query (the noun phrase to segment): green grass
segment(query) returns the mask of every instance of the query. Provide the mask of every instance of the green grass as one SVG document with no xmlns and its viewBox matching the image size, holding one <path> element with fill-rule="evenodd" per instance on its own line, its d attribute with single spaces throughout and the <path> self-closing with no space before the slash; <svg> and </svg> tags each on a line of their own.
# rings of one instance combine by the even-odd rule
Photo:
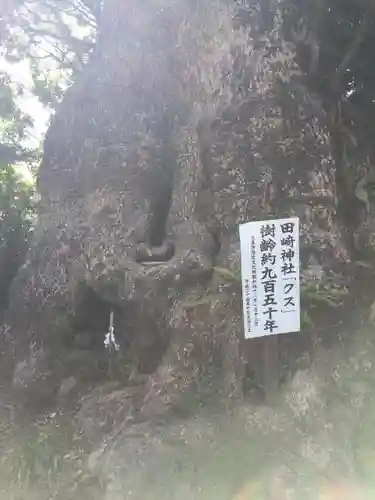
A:
<svg viewBox="0 0 375 500">
<path fill-rule="evenodd" d="M 0 421 L 1 437 L 0 483 L 0 500 L 31 500 L 35 499 L 42 500 L 72 500 L 77 498 L 95 500 L 100 489 L 96 480 L 88 474 L 85 465 L 85 454 L 74 434 L 73 428 L 67 424 L 65 419 L 58 416 L 53 416 L 22 429 L 6 420 Z"/>
<path fill-rule="evenodd" d="M 196 419 L 151 431 L 155 445 L 140 440 L 139 447 L 151 448 L 144 456 L 142 467 L 137 464 L 130 468 L 129 479 L 125 477 L 121 479 L 124 489 L 133 492 L 128 498 L 143 500 L 187 499 L 194 498 L 205 500 L 230 500 L 241 487 L 247 483 L 255 485 L 250 497 L 242 496 L 241 500 L 271 500 L 269 490 L 280 467 L 284 467 L 287 472 L 286 484 L 290 485 L 289 499 L 294 500 L 317 500 L 319 491 L 327 484 L 338 484 L 342 481 L 351 480 L 362 485 L 368 495 L 362 500 L 375 499 L 375 332 L 370 328 L 357 334 L 349 346 L 338 345 L 333 352 L 320 353 L 315 365 L 316 375 L 311 377 L 317 389 L 316 399 L 308 401 L 308 410 L 299 414 L 295 413 L 284 394 L 280 394 L 272 408 L 246 405 L 237 408 L 230 414 L 212 414 L 207 407 L 200 414 L 202 420 Z M 198 432 L 200 439 L 194 437 Z"/>
<path fill-rule="evenodd" d="M 185 420 L 171 419 L 162 425 L 145 427 L 129 448 L 124 449 L 125 438 L 120 435 L 110 444 L 118 455 L 114 463 L 121 470 L 112 472 L 122 486 L 119 498 L 115 494 L 105 499 L 159 500 L 212 499 L 270 500 L 269 490 L 281 466 L 287 470 L 287 483 L 293 486 L 289 499 L 294 500 L 317 500 L 317 490 L 326 483 L 352 478 L 366 488 L 367 499 L 375 499 L 375 329 L 369 328 L 354 335 L 350 344 L 336 346 L 333 352 L 320 352 L 309 377 L 317 392 L 308 402 L 308 411 L 298 413 L 290 402 L 293 395 L 290 388 L 276 399 L 272 408 L 243 404 L 226 412 L 206 405 L 197 409 L 196 415 Z M 68 416 L 55 416 L 21 429 L 6 420 L 0 421 L 0 500 L 97 500 L 103 500 L 103 491 L 98 481 L 86 471 L 87 454 Z M 234 497 L 245 484 L 253 485 L 251 496 Z M 303 387 L 295 401 L 302 406 Z"/>
</svg>

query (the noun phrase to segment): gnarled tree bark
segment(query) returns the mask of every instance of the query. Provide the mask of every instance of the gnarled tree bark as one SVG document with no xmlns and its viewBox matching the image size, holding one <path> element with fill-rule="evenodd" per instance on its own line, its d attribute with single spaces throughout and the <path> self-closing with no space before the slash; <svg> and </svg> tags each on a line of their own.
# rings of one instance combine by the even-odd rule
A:
<svg viewBox="0 0 375 500">
<path fill-rule="evenodd" d="M 46 136 L 44 159 L 38 176 L 42 201 L 34 241 L 27 261 L 13 284 L 4 345 L 7 354 L 12 343 L 16 360 L 24 360 L 31 344 L 61 361 L 56 386 L 64 375 L 65 352 L 62 339 L 69 334 L 77 308 L 76 293 L 83 281 L 100 299 L 125 317 L 126 331 L 117 331 L 121 345 L 130 337 L 134 339 L 134 355 L 143 371 L 151 371 L 139 409 L 149 416 L 179 402 L 189 388 L 203 387 L 205 379 L 215 373 L 212 390 L 220 389 L 228 397 L 241 395 L 246 353 L 242 346 L 241 295 L 231 287 L 214 293 L 212 266 L 240 268 L 238 223 L 271 216 L 298 215 L 301 222 L 303 279 L 310 279 L 317 267 L 327 277 L 346 257 L 335 218 L 335 186 L 329 141 L 320 104 L 306 89 L 291 46 L 281 37 L 282 15 L 281 4 L 275 0 L 261 6 L 255 1 L 245 9 L 217 0 L 205 4 L 183 0 L 105 0 L 101 14 L 97 47 L 80 80 L 68 90 Z M 169 248 L 169 256 L 151 264 L 138 257 L 140 246 L 158 257 L 158 248 Z M 211 293 L 207 305 L 186 309 L 186 300 Z"/>
</svg>

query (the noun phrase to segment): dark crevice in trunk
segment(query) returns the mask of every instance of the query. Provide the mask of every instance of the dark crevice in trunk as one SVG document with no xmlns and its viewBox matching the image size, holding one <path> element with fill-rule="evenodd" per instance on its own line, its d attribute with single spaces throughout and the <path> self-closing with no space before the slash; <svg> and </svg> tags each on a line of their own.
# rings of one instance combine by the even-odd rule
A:
<svg viewBox="0 0 375 500">
<path fill-rule="evenodd" d="M 164 139 L 159 160 L 160 164 L 160 168 L 155 171 L 152 202 L 151 205 L 151 218 L 148 237 L 147 241 L 151 247 L 160 247 L 165 243 L 167 230 L 167 223 L 171 207 L 175 176 L 175 171 L 177 167 L 177 161 L 173 143 L 168 139 Z M 166 135 L 169 131 L 170 127 L 166 124 L 164 128 Z"/>
<path fill-rule="evenodd" d="M 222 239 L 219 230 L 215 229 L 212 229 L 210 233 L 212 237 L 214 245 L 212 257 L 215 261 L 219 255 L 222 247 Z"/>
<path fill-rule="evenodd" d="M 161 186 L 159 191 L 155 197 L 152 216 L 150 226 L 150 231 L 149 242 L 151 247 L 158 247 L 163 245 L 166 237 L 166 225 L 168 217 L 170 211 L 173 188 L 173 170 L 169 166 L 167 169 L 169 175 L 163 175 L 164 178 L 163 183 L 165 184 Z"/>
<path fill-rule="evenodd" d="M 172 259 L 175 253 L 175 249 L 174 244 L 170 242 L 167 242 L 159 246 L 149 246 L 143 243 L 139 244 L 136 250 L 135 257 L 136 262 L 141 263 L 160 263 L 167 262 Z"/>
<path fill-rule="evenodd" d="M 116 320 L 119 312 L 117 308 L 108 302 L 103 300 L 87 285 L 82 283 L 77 291 L 74 308 L 75 310 L 71 322 L 69 334 L 65 340 L 66 347 L 70 349 L 104 349 L 104 338 L 109 329 L 110 315 L 112 309 Z"/>
<path fill-rule="evenodd" d="M 337 206 L 337 212 L 346 245 L 352 258 L 354 258 L 357 250 L 354 237 L 360 221 L 360 205 L 354 194 L 354 181 L 352 171 L 344 163 L 344 153 L 343 155 L 344 146 L 343 137 L 339 131 L 331 128 L 330 132 L 333 158 L 335 163 L 335 177 L 338 201 Z"/>
<path fill-rule="evenodd" d="M 152 185 L 151 212 L 150 222 L 147 235 L 144 242 L 140 242 L 137 247 L 135 253 L 135 260 L 139 263 L 161 263 L 166 262 L 172 259 L 175 252 L 175 248 L 173 242 L 167 240 L 167 224 L 170 213 L 172 201 L 175 176 L 175 170 L 177 167 L 177 161 L 173 146 L 169 140 L 164 140 L 163 146 L 159 160 L 160 164 L 159 168 L 155 169 Z"/>
</svg>

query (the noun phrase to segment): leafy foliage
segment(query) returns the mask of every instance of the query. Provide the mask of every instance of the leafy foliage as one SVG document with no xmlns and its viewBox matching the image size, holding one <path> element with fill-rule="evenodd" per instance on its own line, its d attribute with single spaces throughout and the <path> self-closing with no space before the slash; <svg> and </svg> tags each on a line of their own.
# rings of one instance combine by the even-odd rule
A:
<svg viewBox="0 0 375 500">
<path fill-rule="evenodd" d="M 302 326 L 306 328 L 312 328 L 315 324 L 314 317 L 319 317 L 325 312 L 342 307 L 344 302 L 343 302 L 348 293 L 347 288 L 331 283 L 325 283 L 325 284 L 315 281 L 309 281 L 311 282 L 306 282 L 301 285 L 301 307 L 302 311 L 301 318 Z"/>
<path fill-rule="evenodd" d="M 0 168 L 0 284 L 0 306 L 5 306 L 7 299 L 7 293 L 9 285 L 24 257 L 27 247 L 29 232 L 31 225 L 33 212 L 32 205 L 33 185 L 24 181 L 12 166 L 8 164 Z"/>
<path fill-rule="evenodd" d="M 38 155 L 36 151 L 30 151 L 24 146 L 27 130 L 32 124 L 31 118 L 22 112 L 17 104 L 18 89 L 13 86 L 9 78 L 3 74 L 0 78 L 0 308 L 5 305 L 7 297 L 7 291 L 10 283 L 25 255 L 32 218 L 32 205 L 33 185 L 32 181 L 27 181 L 21 174 L 22 170 L 21 165 L 26 166 L 36 161 Z"/>
<path fill-rule="evenodd" d="M 9 164 L 13 164 L 19 161 L 31 159 L 31 151 L 26 151 L 22 143 L 26 139 L 27 131 L 33 124 L 32 118 L 28 115 L 22 112 L 16 100 L 22 95 L 23 91 L 21 88 L 14 85 L 8 75 L 4 73 L 0 74 L 0 158 L 2 163 Z"/>
<path fill-rule="evenodd" d="M 62 0 L 58 2 L 51 0 L 24 0 L 13 2 L 13 12 L 8 15 L 7 22 L 3 26 L 3 47 L 4 55 L 9 62 L 16 63 L 27 60 L 33 81 L 33 92 L 41 101 L 45 105 L 54 108 L 61 101 L 64 91 L 83 67 L 94 45 L 94 38 L 96 25 L 95 16 L 95 1 L 90 10 L 88 2 L 69 0 Z"/>
<path fill-rule="evenodd" d="M 310 328 L 314 326 L 314 316 L 320 315 L 323 308 L 325 311 L 338 308 L 343 306 L 343 302 L 348 293 L 347 288 L 333 283 L 323 283 L 316 281 L 308 281 L 301 284 L 301 308 L 302 326 L 306 328 Z M 239 269 L 231 269 L 223 267 L 214 267 L 213 286 L 213 290 L 209 291 L 205 296 L 196 297 L 192 297 L 188 299 L 185 305 L 185 309 L 192 309 L 202 306 L 210 306 L 215 298 L 221 294 L 229 292 L 232 296 L 234 292 L 239 301 L 241 294 L 241 274 Z"/>
<path fill-rule="evenodd" d="M 0 57 L 7 61 L 4 71 L 0 75 L 0 284 L 0 308 L 6 304 L 8 287 L 25 255 L 33 214 L 33 204 L 34 188 L 32 180 L 25 180 L 22 172 L 28 171 L 35 172 L 40 156 L 39 148 L 30 150 L 29 140 L 34 124 L 33 118 L 20 109 L 20 100 L 27 91 L 39 99 L 43 105 L 53 110 L 61 100 L 65 90 L 82 68 L 93 46 L 96 23 L 95 18 L 99 11 L 95 2 L 67 0 L 57 2 L 53 0 L 9 0 L 3 8 L 0 19 Z M 27 82 L 15 82 L 7 72 L 7 68 L 22 61 L 31 78 L 31 87 L 27 88 Z"/>
</svg>

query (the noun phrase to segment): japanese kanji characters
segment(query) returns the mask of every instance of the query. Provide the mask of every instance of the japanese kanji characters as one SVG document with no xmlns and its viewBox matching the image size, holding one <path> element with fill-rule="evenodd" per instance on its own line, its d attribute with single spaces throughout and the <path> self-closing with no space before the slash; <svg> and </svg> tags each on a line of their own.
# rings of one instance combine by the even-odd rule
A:
<svg viewBox="0 0 375 500">
<path fill-rule="evenodd" d="M 240 226 L 243 282 L 243 295 L 245 334 L 246 338 L 297 331 L 300 329 L 299 290 L 299 223 L 297 218 L 245 223 Z"/>
</svg>

